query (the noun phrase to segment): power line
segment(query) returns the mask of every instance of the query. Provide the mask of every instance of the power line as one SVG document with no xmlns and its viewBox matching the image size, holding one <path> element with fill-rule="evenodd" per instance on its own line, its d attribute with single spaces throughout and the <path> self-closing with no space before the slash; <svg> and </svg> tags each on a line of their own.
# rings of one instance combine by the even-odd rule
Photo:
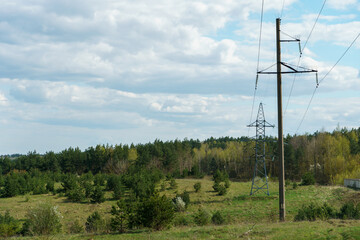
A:
<svg viewBox="0 0 360 240">
<path fill-rule="evenodd" d="M 282 17 L 285 4 L 285 0 L 283 0 L 282 8 L 280 16 L 281 19 Z"/>
<path fill-rule="evenodd" d="M 312 28 L 305 42 L 305 43 L 300 52 L 300 55 L 298 61 L 297 68 L 295 69 L 298 69 L 301 60 L 302 54 L 307 44 L 309 39 L 311 36 L 316 25 L 321 14 L 323 10 L 327 0 L 324 0 L 323 4 L 316 19 Z M 288 105 L 290 101 L 294 86 L 294 85 L 296 78 L 296 74 L 295 74 L 293 79 L 289 95 L 285 109 L 284 114 L 285 116 L 288 106 Z"/>
<path fill-rule="evenodd" d="M 261 49 L 262 32 L 263 18 L 264 4 L 264 0 L 262 0 L 261 14 L 260 25 L 260 29 L 258 49 L 257 63 L 257 67 L 256 72 L 260 71 L 259 70 L 260 57 Z M 253 100 L 251 114 L 249 123 L 250 122 L 251 124 L 253 113 L 255 100 L 257 88 L 258 80 L 258 75 L 256 75 L 255 87 L 254 92 Z M 249 129 L 248 134 L 249 136 L 249 133 L 250 129 Z"/>
<path fill-rule="evenodd" d="M 357 40 L 360 36 L 360 33 L 359 33 L 349 46 L 337 61 L 332 67 L 324 76 L 319 82 L 315 88 L 309 102 L 306 110 L 296 131 L 296 133 L 297 133 L 301 126 L 303 122 L 311 104 L 315 94 L 317 90 L 319 85 L 330 73 L 336 66 L 346 54 L 353 45 Z"/>
</svg>

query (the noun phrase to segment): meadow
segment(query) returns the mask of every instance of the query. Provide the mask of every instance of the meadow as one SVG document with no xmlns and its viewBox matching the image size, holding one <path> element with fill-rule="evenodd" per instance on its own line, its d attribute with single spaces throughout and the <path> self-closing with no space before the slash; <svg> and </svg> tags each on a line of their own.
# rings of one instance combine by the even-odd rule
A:
<svg viewBox="0 0 360 240">
<path fill-rule="evenodd" d="M 107 200 L 103 203 L 98 204 L 90 203 L 77 203 L 69 202 L 66 197 L 49 194 L 20 196 L 0 199 L 0 214 L 10 209 L 10 215 L 18 219 L 24 219 L 27 211 L 42 202 L 48 202 L 57 207 L 62 215 L 63 233 L 59 235 L 37 237 L 41 239 L 360 239 L 360 220 L 346 220 L 332 219 L 324 221 L 310 221 L 295 222 L 294 217 L 302 206 L 311 203 L 322 203 L 326 202 L 338 209 L 345 202 L 352 201 L 356 203 L 360 201 L 360 192 L 355 190 L 339 186 L 299 186 L 294 188 L 291 183 L 286 189 L 286 222 L 278 222 L 278 182 L 269 182 L 270 197 L 261 192 L 249 197 L 251 182 L 232 182 L 226 195 L 220 196 L 212 189 L 213 183 L 210 176 L 202 179 L 187 178 L 183 179 L 176 179 L 177 189 L 170 189 L 168 185 L 164 191 L 160 191 L 160 195 L 164 194 L 170 197 L 175 197 L 177 193 L 181 193 L 185 190 L 189 192 L 191 203 L 185 212 L 176 213 L 173 226 L 166 230 L 158 231 L 145 229 L 128 231 L 122 234 L 70 234 L 69 227 L 77 219 L 81 224 L 85 224 L 87 217 L 96 210 L 106 219 L 111 218 L 110 209 L 117 201 L 112 200 L 110 191 L 106 193 Z M 197 226 L 193 221 L 193 216 L 200 208 L 204 209 L 211 213 L 219 211 L 225 216 L 226 224 L 220 225 L 208 224 L 204 226 Z M 195 192 L 193 187 L 196 182 L 202 183 L 200 192 Z M 179 219 L 187 219 L 186 224 L 179 224 Z M 18 239 L 32 239 L 29 237 L 18 237 Z"/>
</svg>

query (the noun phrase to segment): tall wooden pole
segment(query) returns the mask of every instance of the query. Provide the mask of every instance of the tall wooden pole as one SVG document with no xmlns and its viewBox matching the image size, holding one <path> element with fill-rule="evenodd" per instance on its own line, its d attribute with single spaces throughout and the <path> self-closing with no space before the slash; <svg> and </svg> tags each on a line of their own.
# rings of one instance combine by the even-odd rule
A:
<svg viewBox="0 0 360 240">
<path fill-rule="evenodd" d="M 277 60 L 277 88 L 278 110 L 278 152 L 280 163 L 279 186 L 279 213 L 280 221 L 285 221 L 285 188 L 284 181 L 285 183 L 284 166 L 284 156 L 283 133 L 283 128 L 282 105 L 282 91 L 281 68 L 281 54 L 280 31 L 280 18 L 276 18 L 276 38 Z"/>
</svg>

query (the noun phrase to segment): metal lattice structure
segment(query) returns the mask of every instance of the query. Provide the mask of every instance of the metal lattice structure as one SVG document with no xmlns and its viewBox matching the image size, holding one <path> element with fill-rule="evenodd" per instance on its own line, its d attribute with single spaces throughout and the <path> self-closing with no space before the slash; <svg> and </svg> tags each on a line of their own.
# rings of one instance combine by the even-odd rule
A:
<svg viewBox="0 0 360 240">
<path fill-rule="evenodd" d="M 266 169 L 266 165 L 265 160 L 266 160 L 265 147 L 265 131 L 266 127 L 274 127 L 274 125 L 269 124 L 265 119 L 263 108 L 263 104 L 260 103 L 256 121 L 247 126 L 250 127 L 256 127 L 256 133 L 255 156 L 255 164 L 250 195 L 252 195 L 259 191 L 263 191 L 265 194 L 269 195 L 268 181 Z"/>
</svg>

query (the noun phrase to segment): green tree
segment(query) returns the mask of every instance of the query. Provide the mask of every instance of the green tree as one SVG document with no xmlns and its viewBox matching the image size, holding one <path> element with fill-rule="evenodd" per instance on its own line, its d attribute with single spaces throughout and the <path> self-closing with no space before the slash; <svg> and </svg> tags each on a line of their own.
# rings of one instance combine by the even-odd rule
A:
<svg viewBox="0 0 360 240">
<path fill-rule="evenodd" d="M 97 185 L 98 186 L 95 186 L 94 190 L 91 196 L 91 202 L 96 203 L 101 203 L 105 201 L 105 197 L 104 192 L 101 186 Z"/>
</svg>

